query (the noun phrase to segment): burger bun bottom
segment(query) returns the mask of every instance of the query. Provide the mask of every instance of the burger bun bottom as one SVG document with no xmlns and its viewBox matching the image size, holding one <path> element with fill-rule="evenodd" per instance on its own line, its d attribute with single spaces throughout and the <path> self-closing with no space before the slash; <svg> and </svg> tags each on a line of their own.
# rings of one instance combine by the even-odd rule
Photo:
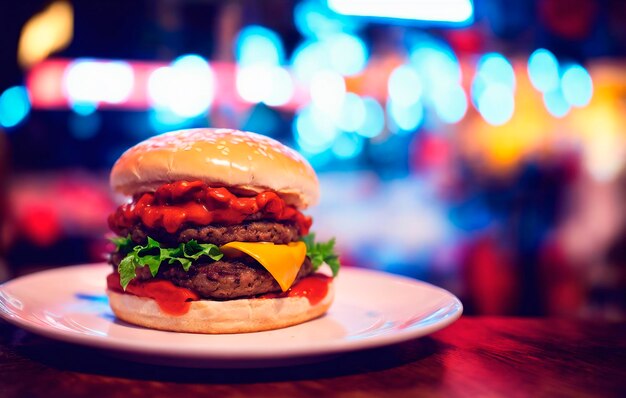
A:
<svg viewBox="0 0 626 398">
<path fill-rule="evenodd" d="M 277 329 L 299 324 L 322 316 L 328 309 L 332 303 L 334 296 L 334 288 L 331 281 L 328 286 L 328 293 L 321 301 L 313 305 L 304 297 L 267 298 L 241 299 L 222 301 L 201 300 L 191 302 L 189 311 L 183 315 L 171 315 L 162 311 L 155 300 L 148 298 L 107 290 L 110 305 L 116 317 L 129 323 L 154 329 L 168 331 L 211 334 L 244 333 Z"/>
</svg>

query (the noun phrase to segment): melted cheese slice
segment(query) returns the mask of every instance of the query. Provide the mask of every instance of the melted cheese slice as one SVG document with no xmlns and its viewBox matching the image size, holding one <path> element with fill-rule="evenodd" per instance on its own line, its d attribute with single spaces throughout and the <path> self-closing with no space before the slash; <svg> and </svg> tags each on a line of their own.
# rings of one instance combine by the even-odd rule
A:
<svg viewBox="0 0 626 398">
<path fill-rule="evenodd" d="M 302 242 L 292 242 L 286 245 L 282 244 L 276 244 L 269 242 L 235 242 L 225 244 L 219 248 L 224 254 L 229 255 L 238 254 L 233 252 L 242 252 L 252 257 L 256 260 L 273 276 L 280 286 L 283 292 L 288 290 L 295 280 L 306 254 L 306 245 Z"/>
</svg>

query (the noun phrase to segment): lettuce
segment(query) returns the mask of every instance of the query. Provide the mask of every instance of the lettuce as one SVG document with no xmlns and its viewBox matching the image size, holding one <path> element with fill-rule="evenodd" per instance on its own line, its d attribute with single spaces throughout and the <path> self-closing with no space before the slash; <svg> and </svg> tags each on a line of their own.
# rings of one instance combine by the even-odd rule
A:
<svg viewBox="0 0 626 398">
<path fill-rule="evenodd" d="M 120 283 L 124 291 L 128 285 L 136 276 L 136 268 L 141 267 L 148 266 L 152 276 L 156 276 L 162 263 L 166 262 L 169 264 L 179 263 L 185 271 L 188 271 L 193 262 L 201 257 L 205 256 L 215 261 L 219 260 L 224 256 L 217 245 L 211 244 L 203 244 L 193 240 L 180 244 L 176 247 L 172 248 L 162 247 L 161 243 L 149 237 L 146 245 L 137 245 L 133 243 L 129 236 L 125 238 L 115 238 L 111 240 L 117 247 L 116 251 L 127 255 L 120 263 L 118 267 L 118 271 L 120 275 Z"/>
<path fill-rule="evenodd" d="M 128 235 L 127 237 L 117 237 L 110 239 L 116 246 L 116 253 L 126 254 L 118 266 L 121 287 L 125 290 L 130 282 L 136 277 L 136 268 L 148 266 L 152 277 L 156 276 L 162 263 L 173 264 L 178 263 L 187 272 L 193 263 L 202 257 L 207 257 L 214 261 L 220 260 L 223 255 L 218 246 L 212 244 L 198 243 L 195 239 L 172 248 L 164 247 L 161 243 L 149 237 L 146 245 L 135 244 Z M 340 266 L 338 255 L 334 251 L 335 239 L 319 243 L 315 242 L 315 234 L 310 234 L 301 238 L 307 248 L 307 255 L 311 260 L 314 271 L 325 263 L 329 266 L 334 277 L 338 274 Z"/>
<path fill-rule="evenodd" d="M 333 276 L 337 276 L 341 265 L 338 256 L 335 252 L 334 245 L 335 247 L 335 237 L 326 242 L 315 242 L 315 233 L 310 233 L 302 238 L 302 240 L 305 244 L 307 248 L 307 255 L 311 260 L 313 267 L 315 271 L 325 262 L 331 269 Z"/>
</svg>

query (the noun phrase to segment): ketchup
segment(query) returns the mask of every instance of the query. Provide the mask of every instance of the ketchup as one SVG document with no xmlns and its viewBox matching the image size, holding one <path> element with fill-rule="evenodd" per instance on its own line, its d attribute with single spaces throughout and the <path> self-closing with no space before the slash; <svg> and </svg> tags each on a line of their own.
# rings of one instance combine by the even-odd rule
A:
<svg viewBox="0 0 626 398">
<path fill-rule="evenodd" d="M 249 217 L 260 212 L 260 218 L 294 222 L 298 228 L 300 235 L 307 235 L 312 222 L 310 217 L 305 216 L 294 207 L 286 204 L 284 200 L 274 192 L 266 191 L 250 197 L 238 197 L 223 187 L 216 188 L 208 187 L 203 181 L 179 181 L 162 185 L 153 193 L 148 192 L 136 196 L 131 203 L 120 206 L 114 213 L 109 216 L 109 224 L 112 230 L 117 231 L 129 228 L 140 221 L 145 225 L 151 228 L 163 227 L 168 233 L 174 233 L 185 223 L 190 223 L 196 225 L 207 225 L 213 223 L 219 223 L 229 225 L 239 224 Z"/>
<path fill-rule="evenodd" d="M 328 285 L 332 278 L 319 273 L 314 274 L 302 279 L 295 284 L 287 291 L 283 293 L 270 293 L 260 296 L 260 298 L 273 298 L 296 297 L 306 297 L 311 305 L 317 304 L 327 295 L 328 289 Z"/>
<path fill-rule="evenodd" d="M 147 297 L 155 300 L 162 311 L 168 314 L 177 316 L 186 314 L 189 310 L 192 301 L 199 300 L 199 296 L 191 290 L 175 286 L 172 282 L 164 280 L 156 280 L 144 282 L 139 282 L 134 280 L 130 282 L 125 291 L 121 288 L 119 274 L 114 272 L 107 276 L 107 285 L 110 290 L 122 293 L 128 293 L 140 297 Z"/>
</svg>

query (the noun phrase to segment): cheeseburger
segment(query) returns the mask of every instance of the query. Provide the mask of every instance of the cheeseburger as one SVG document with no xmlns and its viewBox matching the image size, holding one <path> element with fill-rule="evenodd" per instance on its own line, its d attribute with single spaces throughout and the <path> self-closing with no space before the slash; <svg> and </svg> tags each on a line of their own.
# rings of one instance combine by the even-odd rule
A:
<svg viewBox="0 0 626 398">
<path fill-rule="evenodd" d="M 336 275 L 339 268 L 338 258 L 334 251 L 334 240 L 320 244 L 309 231 L 313 219 L 300 212 L 318 201 L 319 185 L 315 172 L 304 158 L 293 150 L 270 138 L 252 133 L 226 129 L 192 129 L 163 134 L 144 141 L 126 151 L 113 166 L 110 178 L 112 190 L 132 198 L 109 216 L 109 227 L 118 236 L 112 240 L 117 245 L 109 260 L 115 269 L 107 278 L 107 292 L 112 310 L 118 318 L 130 323 L 156 329 L 184 332 L 209 333 L 242 333 L 280 328 L 301 323 L 320 316 L 326 312 L 333 300 L 333 278 L 316 271 L 324 264 Z"/>
</svg>

